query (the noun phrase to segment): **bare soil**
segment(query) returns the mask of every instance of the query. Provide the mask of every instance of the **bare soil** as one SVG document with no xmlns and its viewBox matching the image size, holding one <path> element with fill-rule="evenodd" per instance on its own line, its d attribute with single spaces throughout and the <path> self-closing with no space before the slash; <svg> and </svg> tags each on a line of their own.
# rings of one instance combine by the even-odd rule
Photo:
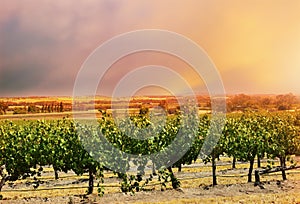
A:
<svg viewBox="0 0 300 204">
<path fill-rule="evenodd" d="M 300 203 L 300 174 L 290 174 L 287 181 L 282 181 L 281 176 L 274 177 L 265 177 L 262 181 L 261 185 L 255 186 L 254 183 L 246 183 L 246 177 L 239 177 L 246 174 L 249 169 L 245 168 L 218 170 L 218 180 L 220 184 L 216 186 L 206 185 L 211 182 L 211 178 L 202 178 L 210 175 L 211 173 L 207 171 L 201 171 L 204 167 L 203 163 L 199 163 L 183 168 L 184 171 L 175 173 L 178 178 L 182 179 L 182 188 L 175 190 L 168 188 L 161 191 L 160 186 L 148 191 L 137 192 L 133 195 L 129 193 L 125 194 L 120 192 L 115 193 L 106 189 L 103 197 L 98 197 L 95 187 L 94 194 L 86 196 L 84 193 L 86 189 L 82 189 L 80 193 L 73 191 L 69 193 L 59 195 L 50 191 L 48 196 L 46 192 L 39 194 L 34 191 L 31 195 L 25 196 L 16 195 L 15 197 L 6 197 L 3 191 L 4 200 L 0 200 L 0 203 L 10 203 L 14 204 L 25 203 L 47 203 L 52 204 L 65 203 L 69 204 L 76 203 L 129 203 L 217 203 Z M 38 187 L 41 188 L 67 186 L 79 184 L 87 187 L 87 180 L 83 178 L 73 177 L 71 173 L 60 173 L 61 177 L 68 176 L 72 176 L 68 178 L 56 180 L 53 179 L 53 171 L 43 173 L 42 175 L 52 179 L 47 179 Z M 11 185 L 7 185 L 2 189 L 32 189 L 32 183 L 22 181 Z M 105 183 L 117 183 L 120 181 L 115 177 L 106 177 Z M 235 177 L 224 177 L 223 176 L 235 175 Z M 198 178 L 194 179 L 189 180 L 189 178 Z M 226 178 L 225 182 L 221 180 Z M 297 156 L 296 160 L 300 160 Z M 221 162 L 224 164 L 228 162 Z"/>
<path fill-rule="evenodd" d="M 208 186 L 204 185 L 196 188 L 185 188 L 178 190 L 174 190 L 168 189 L 164 191 L 157 191 L 139 192 L 134 195 L 119 193 L 115 193 L 105 194 L 104 197 L 98 197 L 95 195 L 86 196 L 82 195 L 69 196 L 47 197 L 35 197 L 12 200 L 2 200 L 0 203 L 49 203 L 53 204 L 62 203 L 132 203 L 154 203 L 158 202 L 175 203 L 204 203 L 208 201 L 218 202 L 227 201 L 231 204 L 230 200 L 240 203 L 249 203 L 253 197 L 256 197 L 256 201 L 275 203 L 278 197 L 287 196 L 285 200 L 284 198 L 279 202 L 285 203 L 284 200 L 288 203 L 300 203 L 300 181 L 273 181 L 271 182 L 265 182 L 259 186 L 255 186 L 251 183 L 226 185 Z M 264 200 L 265 199 L 271 197 L 271 200 Z M 293 194 L 293 197 L 288 197 Z M 272 200 L 273 196 L 275 200 Z"/>
</svg>

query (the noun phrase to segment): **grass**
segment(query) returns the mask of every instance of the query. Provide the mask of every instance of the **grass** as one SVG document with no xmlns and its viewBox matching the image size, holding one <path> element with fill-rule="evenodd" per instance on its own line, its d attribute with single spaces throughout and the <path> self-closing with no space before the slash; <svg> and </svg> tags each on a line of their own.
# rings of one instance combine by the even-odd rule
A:
<svg viewBox="0 0 300 204">
<path fill-rule="evenodd" d="M 234 203 L 280 203 L 285 204 L 300 203 L 300 197 L 298 193 L 280 193 L 278 194 L 272 194 L 258 195 L 252 194 L 252 195 L 228 197 L 221 197 L 219 196 L 211 198 L 201 198 L 181 199 L 177 199 L 166 201 L 156 202 L 154 203 L 161 204 L 185 204 L 192 203 L 194 204 L 199 203 L 203 204 L 220 203 L 220 204 L 227 203 L 227 204 Z M 154 202 L 135 202 L 135 204 L 149 204 Z"/>
</svg>

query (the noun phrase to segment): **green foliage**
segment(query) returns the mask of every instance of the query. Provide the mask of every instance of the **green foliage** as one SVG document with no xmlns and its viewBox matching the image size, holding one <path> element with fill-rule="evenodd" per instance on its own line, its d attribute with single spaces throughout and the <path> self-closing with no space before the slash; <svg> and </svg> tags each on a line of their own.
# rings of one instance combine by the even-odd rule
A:
<svg viewBox="0 0 300 204">
<path fill-rule="evenodd" d="M 36 106 L 33 104 L 29 104 L 27 110 L 28 113 L 39 113 L 40 111 L 40 109 Z"/>
<path fill-rule="evenodd" d="M 153 175 L 145 176 L 145 167 L 148 161 L 141 159 L 133 159 L 128 155 L 150 155 L 160 152 L 164 152 L 177 156 L 176 148 L 169 152 L 165 151 L 175 139 L 181 145 L 187 145 L 188 151 L 172 165 L 177 167 L 184 164 L 190 164 L 196 160 L 202 152 L 209 152 L 208 155 L 200 155 L 204 162 L 212 161 L 224 154 L 242 161 L 253 163 L 255 157 L 271 159 L 278 157 L 285 161 L 289 156 L 299 152 L 299 122 L 300 118 L 299 113 L 256 113 L 228 114 L 222 134 L 209 138 L 210 126 L 217 126 L 217 122 L 212 124 L 208 115 L 203 115 L 198 118 L 186 117 L 178 114 L 167 117 L 165 123 L 153 123 L 156 121 L 150 121 L 147 115 L 141 114 L 117 122 L 103 112 L 102 117 L 96 125 L 91 125 L 89 121 L 78 123 L 68 119 L 47 121 L 43 120 L 15 122 L 5 121 L 0 121 L 0 166 L 4 165 L 8 175 L 8 180 L 12 181 L 30 176 L 39 176 L 45 165 L 51 165 L 58 171 L 67 172 L 71 170 L 80 175 L 86 172 L 90 172 L 98 178 L 98 195 L 102 196 L 104 192 L 102 185 L 104 181 L 103 171 L 113 166 L 115 170 L 119 168 L 120 172 L 129 171 L 131 161 L 138 169 L 134 174 L 118 173 L 121 180 L 121 191 L 133 193 L 143 190 L 148 183 L 153 179 Z M 167 182 L 172 182 L 173 188 L 178 188 L 180 183 L 169 168 L 153 157 L 152 161 L 158 170 L 158 180 L 164 190 Z M 210 153 L 203 144 L 215 143 L 218 138 L 218 143 Z M 192 128 L 198 120 L 197 129 Z M 250 164 L 249 177 L 252 172 Z M 129 153 L 124 155 L 119 152 Z M 269 168 L 273 165 L 270 161 Z M 36 187 L 39 183 L 37 178 Z M 110 143 L 113 147 L 106 145 Z"/>
<path fill-rule="evenodd" d="M 19 108 L 14 108 L 13 113 L 14 114 L 26 114 L 27 112 L 26 108 L 25 108 L 17 107 Z"/>
<path fill-rule="evenodd" d="M 76 174 L 80 175 L 90 170 L 96 173 L 98 169 L 96 168 L 99 164 L 91 158 L 91 157 L 81 145 L 80 141 L 76 132 L 74 123 L 70 120 L 57 120 L 49 121 L 40 120 L 36 121 L 23 121 L 23 123 L 16 124 L 8 121 L 1 122 L 0 129 L 0 166 L 4 165 L 9 175 L 9 180 L 14 181 L 20 178 L 25 178 L 29 176 L 40 175 L 43 169 L 41 166 L 52 165 L 56 170 L 66 172 L 72 169 Z"/>
</svg>

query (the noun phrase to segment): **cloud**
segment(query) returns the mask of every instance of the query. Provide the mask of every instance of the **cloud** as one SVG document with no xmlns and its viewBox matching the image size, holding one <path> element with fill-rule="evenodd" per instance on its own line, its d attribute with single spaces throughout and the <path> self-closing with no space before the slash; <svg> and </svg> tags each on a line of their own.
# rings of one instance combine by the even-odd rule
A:
<svg viewBox="0 0 300 204">
<path fill-rule="evenodd" d="M 297 72 L 300 62 L 298 55 L 300 51 L 300 24 L 299 1 L 237 1 L 233 0 L 223 1 L 218 0 L 210 1 L 189 0 L 185 2 L 169 0 L 161 1 L 157 0 L 149 1 L 145 0 L 135 1 L 113 0 L 82 0 L 78 1 L 66 0 L 59 2 L 48 0 L 38 2 L 34 0 L 19 1 L 15 0 L 5 0 L 0 3 L 0 97 L 9 93 L 19 95 L 30 93 L 39 95 L 58 94 L 71 95 L 76 75 L 84 61 L 93 50 L 107 40 L 117 35 L 134 30 L 150 28 L 172 30 L 190 38 L 204 48 L 218 67 L 228 90 L 261 92 L 259 90 L 272 91 L 278 89 L 287 91 L 291 90 L 300 93 L 300 89 L 295 88 L 296 74 L 287 74 Z M 115 73 L 107 81 L 108 90 L 112 89 L 110 85 L 120 78 L 119 73 Z M 253 88 L 249 88 L 247 81 L 254 81 Z M 193 84 L 193 74 L 189 77 Z M 273 73 L 268 78 L 267 73 Z M 192 85 L 197 87 L 197 83 Z"/>
<path fill-rule="evenodd" d="M 34 89 L 38 87 L 41 83 L 47 76 L 47 72 L 46 74 L 45 71 L 47 69 L 41 69 L 40 66 L 42 65 L 34 64 L 23 64 L 23 66 L 18 69 L 10 69 L 8 66 L 7 69 L 1 70 L 0 83 L 0 93 L 6 95 L 12 95 L 15 93 L 20 93 L 23 91 L 30 89 Z"/>
<path fill-rule="evenodd" d="M 50 63 L 44 63 L 48 61 L 47 51 L 53 43 L 53 39 L 32 32 L 24 31 L 20 26 L 19 18 L 15 16 L 11 18 L 1 27 L 0 50 L 0 57 L 1 61 L 0 66 L 0 91 L 1 95 L 13 95 L 17 93 L 22 94 L 23 91 L 34 89 L 40 85 L 44 79 L 46 80 L 51 67 Z M 44 55 L 41 55 L 41 50 L 46 51 Z"/>
</svg>

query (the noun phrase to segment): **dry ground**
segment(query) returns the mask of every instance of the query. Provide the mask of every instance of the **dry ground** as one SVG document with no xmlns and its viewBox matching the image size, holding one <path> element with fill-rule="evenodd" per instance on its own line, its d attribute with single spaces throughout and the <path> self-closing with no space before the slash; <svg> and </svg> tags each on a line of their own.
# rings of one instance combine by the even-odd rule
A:
<svg viewBox="0 0 300 204">
<path fill-rule="evenodd" d="M 105 188 L 105 194 L 103 198 L 96 195 L 97 189 L 94 189 L 94 194 L 87 196 L 85 195 L 87 184 L 86 180 L 87 176 L 78 177 L 71 173 L 66 174 L 60 173 L 60 180 L 53 180 L 53 171 L 49 167 L 40 179 L 45 181 L 38 189 L 58 187 L 71 187 L 82 186 L 86 188 L 32 191 L 33 187 L 29 184 L 33 179 L 16 181 L 13 186 L 6 185 L 1 193 L 5 200 L 0 201 L 0 203 L 11 203 L 15 204 L 24 203 L 48 203 L 53 204 L 64 203 L 68 204 L 75 203 L 168 203 L 172 204 L 179 203 L 290 203 L 300 203 L 300 172 L 296 170 L 288 171 L 288 180 L 283 182 L 279 173 L 261 177 L 262 185 L 256 186 L 252 183 L 247 183 L 247 163 L 240 163 L 235 170 L 230 169 L 230 162 L 222 160 L 222 166 L 218 166 L 218 186 L 211 187 L 210 166 L 199 163 L 193 166 L 184 167 L 182 172 L 178 172 L 174 169 L 176 176 L 181 180 L 182 188 L 179 190 L 172 190 L 169 185 L 166 190 L 162 191 L 160 185 L 148 187 L 149 191 L 137 192 L 135 195 L 120 193 L 119 188 Z M 105 184 L 109 184 L 118 185 L 118 179 L 114 177 L 112 173 L 105 173 Z M 9 189 L 17 189 L 26 190 L 23 192 L 10 192 Z"/>
<path fill-rule="evenodd" d="M 296 203 L 300 203 L 300 181 L 287 181 L 283 182 L 275 181 L 265 182 L 261 187 L 257 186 L 255 187 L 252 183 L 220 185 L 213 187 L 205 185 L 194 188 L 183 188 L 180 190 L 172 190 L 158 191 L 158 190 L 146 192 L 139 192 L 134 195 L 119 193 L 115 193 L 105 194 L 104 197 L 98 197 L 94 194 L 89 196 L 66 196 L 44 197 L 34 197 L 12 200 L 6 200 L 0 201 L 0 203 L 49 203 L 53 204 L 62 203 L 173 203 L 171 204 L 180 203 L 289 203 L 287 204 Z"/>
</svg>

